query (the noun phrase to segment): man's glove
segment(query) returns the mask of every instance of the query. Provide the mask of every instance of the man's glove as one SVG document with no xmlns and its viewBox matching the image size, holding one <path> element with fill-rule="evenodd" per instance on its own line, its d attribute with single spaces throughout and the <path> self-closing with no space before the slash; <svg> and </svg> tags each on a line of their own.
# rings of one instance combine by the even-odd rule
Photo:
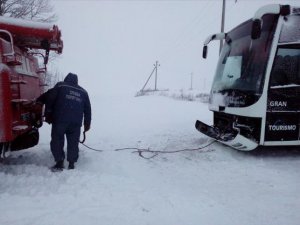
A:
<svg viewBox="0 0 300 225">
<path fill-rule="evenodd" d="M 32 102 L 27 105 L 26 105 L 30 110 L 33 114 L 39 115 L 40 116 L 37 116 L 41 118 L 42 116 L 43 108 L 43 104 L 39 103 L 41 102 L 32 101 Z"/>
<path fill-rule="evenodd" d="M 53 118 L 51 114 L 49 113 L 45 113 L 45 120 L 48 124 L 52 124 L 53 122 Z"/>
<path fill-rule="evenodd" d="M 84 132 L 86 132 L 90 130 L 90 125 L 86 124 L 84 124 Z"/>
</svg>

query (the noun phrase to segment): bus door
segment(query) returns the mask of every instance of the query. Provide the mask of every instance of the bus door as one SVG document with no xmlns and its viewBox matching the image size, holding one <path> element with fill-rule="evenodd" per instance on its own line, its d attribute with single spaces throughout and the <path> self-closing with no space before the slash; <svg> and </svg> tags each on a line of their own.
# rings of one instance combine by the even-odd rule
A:
<svg viewBox="0 0 300 225">
<path fill-rule="evenodd" d="M 278 46 L 277 52 L 274 61 L 269 84 L 267 106 L 265 134 L 265 141 L 295 141 L 299 140 L 300 109 L 300 44 L 284 44 Z"/>
</svg>

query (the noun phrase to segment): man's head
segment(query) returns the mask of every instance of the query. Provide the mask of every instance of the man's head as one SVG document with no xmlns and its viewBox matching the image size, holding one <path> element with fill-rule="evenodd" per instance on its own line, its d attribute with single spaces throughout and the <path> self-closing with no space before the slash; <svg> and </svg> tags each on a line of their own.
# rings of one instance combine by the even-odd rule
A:
<svg viewBox="0 0 300 225">
<path fill-rule="evenodd" d="M 78 79 L 77 75 L 72 73 L 67 73 L 69 74 L 65 77 L 64 82 L 70 83 L 78 85 Z"/>
</svg>

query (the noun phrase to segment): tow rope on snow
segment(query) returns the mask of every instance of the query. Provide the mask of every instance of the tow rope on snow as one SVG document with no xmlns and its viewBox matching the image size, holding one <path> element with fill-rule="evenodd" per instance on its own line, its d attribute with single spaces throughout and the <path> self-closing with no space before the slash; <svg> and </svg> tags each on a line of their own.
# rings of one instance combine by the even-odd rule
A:
<svg viewBox="0 0 300 225">
<path fill-rule="evenodd" d="M 78 142 L 81 142 L 79 143 L 83 144 L 85 141 L 86 137 L 85 132 L 87 131 L 83 131 L 83 140 Z"/>
<path fill-rule="evenodd" d="M 131 152 L 133 153 L 138 153 L 140 157 L 144 158 L 145 159 L 151 159 L 155 157 L 160 154 L 166 154 L 183 152 L 192 151 L 196 151 L 203 150 L 211 145 L 216 142 L 216 140 L 212 140 L 211 142 L 207 144 L 197 148 L 186 149 L 172 150 L 168 150 L 164 151 L 160 150 L 152 150 L 148 148 L 149 149 L 131 148 L 125 148 L 115 149 L 115 151 L 128 150 L 135 150 Z M 144 155 L 143 154 L 145 153 L 152 154 L 151 156 L 147 157 Z M 213 150 L 209 149 L 206 151 L 200 151 L 202 152 L 206 152 L 215 151 Z"/>
<path fill-rule="evenodd" d="M 94 151 L 102 152 L 104 150 L 92 148 L 85 144 L 84 143 L 86 139 L 86 133 L 85 135 L 86 131 L 83 131 L 83 140 L 78 142 L 87 148 Z"/>
<path fill-rule="evenodd" d="M 131 152 L 133 153 L 138 153 L 140 157 L 144 158 L 145 159 L 149 159 L 153 158 L 159 154 L 175 153 L 187 151 L 197 151 L 202 150 L 208 147 L 213 144 L 217 140 L 212 140 L 211 142 L 198 148 L 184 149 L 174 150 L 166 151 L 156 150 L 144 149 L 133 147 L 128 147 L 124 148 L 114 149 L 114 151 L 129 150 L 135 150 Z M 89 149 L 95 151 L 102 152 L 105 150 L 97 149 L 93 148 L 85 144 L 84 143 L 86 139 L 86 135 L 84 130 L 83 135 L 83 140 L 81 141 L 79 141 L 82 145 Z M 147 153 L 153 154 L 152 156 L 148 157 L 147 157 L 142 154 Z M 209 151 L 204 151 L 207 152 L 212 150 L 207 150 Z"/>
</svg>

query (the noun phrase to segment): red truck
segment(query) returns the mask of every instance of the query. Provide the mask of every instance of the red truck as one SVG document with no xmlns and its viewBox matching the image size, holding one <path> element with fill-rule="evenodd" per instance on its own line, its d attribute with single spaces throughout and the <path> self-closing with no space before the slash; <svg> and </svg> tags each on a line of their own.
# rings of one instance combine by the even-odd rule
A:
<svg viewBox="0 0 300 225">
<path fill-rule="evenodd" d="M 59 54 L 62 53 L 63 45 L 61 38 L 61 32 L 56 25 L 45 23 L 35 22 L 4 17 L 0 17 L 0 157 L 5 158 L 7 152 L 30 148 L 38 143 L 39 137 L 38 128 L 42 127 L 42 107 L 34 103 L 34 100 L 44 92 L 46 72 L 46 65 L 47 65 L 50 51 L 54 51 Z M 44 61 L 40 63 L 41 55 Z"/>
</svg>

